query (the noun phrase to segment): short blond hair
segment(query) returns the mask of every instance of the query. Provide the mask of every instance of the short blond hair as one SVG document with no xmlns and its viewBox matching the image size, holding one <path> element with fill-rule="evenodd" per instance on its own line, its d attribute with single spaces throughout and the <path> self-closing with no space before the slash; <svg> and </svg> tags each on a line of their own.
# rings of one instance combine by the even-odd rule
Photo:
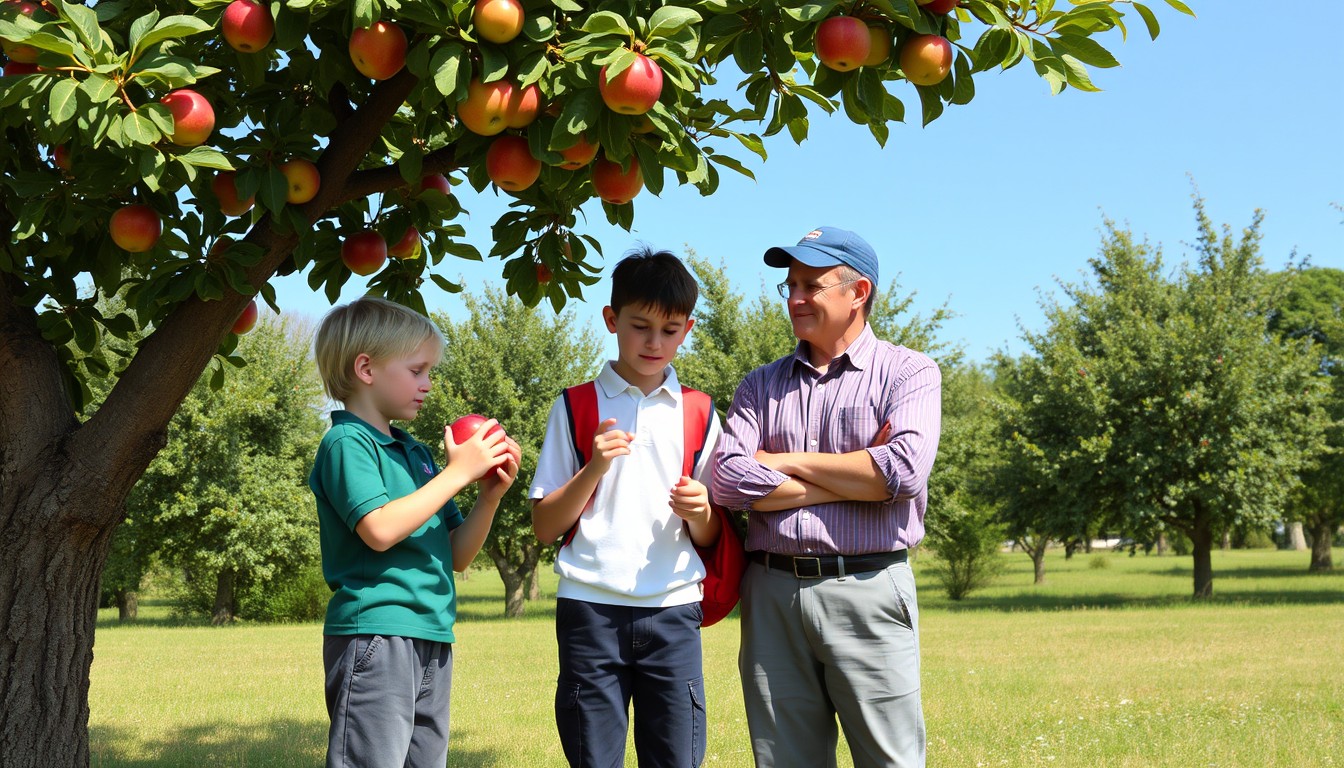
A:
<svg viewBox="0 0 1344 768">
<path fill-rule="evenodd" d="M 326 392 L 334 400 L 346 402 L 355 392 L 354 361 L 361 354 L 367 354 L 376 361 L 408 356 L 428 341 L 435 341 L 441 354 L 445 341 L 442 333 L 427 317 L 411 309 L 384 299 L 366 296 L 348 304 L 335 307 L 323 319 L 316 334 L 315 343 L 316 364 Z"/>
</svg>

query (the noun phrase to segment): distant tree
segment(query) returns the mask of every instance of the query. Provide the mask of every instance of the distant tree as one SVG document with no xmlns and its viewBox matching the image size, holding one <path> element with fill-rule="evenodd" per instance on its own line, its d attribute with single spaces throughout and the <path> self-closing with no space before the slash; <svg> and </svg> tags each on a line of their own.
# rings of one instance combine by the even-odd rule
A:
<svg viewBox="0 0 1344 768">
<path fill-rule="evenodd" d="M 448 341 L 442 362 L 433 370 L 433 387 L 418 418 L 407 427 L 420 440 L 437 449 L 442 446 L 444 425 L 472 412 L 497 419 L 522 449 L 522 464 L 518 479 L 501 502 L 483 550 L 496 567 L 505 585 L 505 616 L 521 616 L 539 565 L 549 555 L 549 546 L 539 541 L 531 529 L 531 508 L 527 495 L 543 440 L 549 409 L 562 388 L 593 378 L 601 361 L 602 347 L 597 333 L 579 324 L 572 312 L 556 316 L 547 311 L 528 307 L 497 290 L 487 289 L 482 296 L 464 295 L 468 318 L 459 322 L 441 313 L 433 316 Z M 465 510 L 474 504 L 477 488 L 472 484 L 459 495 L 456 502 Z"/>
<path fill-rule="evenodd" d="M 151 463 L 130 501 L 132 520 L 154 519 L 157 549 L 163 559 L 213 595 L 212 622 L 225 623 L 237 616 L 242 590 L 312 565 L 318 558 L 317 523 L 306 478 L 323 431 L 320 410 L 324 401 L 309 353 L 311 332 L 288 321 L 263 320 L 238 342 L 249 363 L 228 376 L 217 390 L 205 376 L 198 382 L 170 423 L 168 444 Z"/>
<path fill-rule="evenodd" d="M 1143 541 L 1154 539 L 1161 523 L 1191 539 L 1195 597 L 1212 596 L 1211 550 L 1217 533 L 1241 526 L 1251 529 L 1277 519 L 1298 482 L 1298 475 L 1323 449 L 1326 420 L 1322 407 L 1325 386 L 1317 374 L 1319 359 L 1305 341 L 1282 343 L 1270 331 L 1272 291 L 1259 255 L 1260 213 L 1238 239 L 1226 226 L 1220 234 L 1206 214 L 1203 199 L 1196 199 L 1195 261 L 1166 276 L 1161 254 L 1109 222 L 1100 255 L 1090 261 L 1097 285 L 1064 285 L 1069 304 L 1047 302 L 1047 331 L 1026 338 L 1043 367 L 1033 380 L 1032 402 L 1063 404 L 1053 422 L 1044 410 L 1037 428 L 1021 434 L 1033 445 L 1048 445 L 1039 461 L 1061 463 L 1058 484 L 1105 521 Z"/>
<path fill-rule="evenodd" d="M 1301 474 L 1302 483 L 1291 499 L 1290 518 L 1302 521 L 1312 540 L 1310 571 L 1328 571 L 1333 569 L 1331 548 L 1335 533 L 1344 523 L 1344 269 L 1310 268 L 1279 273 L 1286 291 L 1277 303 L 1269 326 L 1289 339 L 1311 339 L 1319 362 L 1318 373 L 1329 382 L 1329 395 L 1326 407 L 1331 423 L 1327 431 L 1326 447 L 1315 456 L 1311 466 Z"/>
</svg>

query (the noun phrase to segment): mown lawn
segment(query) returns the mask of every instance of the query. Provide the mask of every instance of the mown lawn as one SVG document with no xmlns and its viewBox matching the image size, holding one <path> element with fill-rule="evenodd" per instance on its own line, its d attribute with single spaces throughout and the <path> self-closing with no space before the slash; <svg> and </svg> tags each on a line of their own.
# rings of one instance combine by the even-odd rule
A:
<svg viewBox="0 0 1344 768">
<path fill-rule="evenodd" d="M 1305 552 L 1215 551 L 1215 599 L 1194 603 L 1189 557 L 1050 554 L 1045 585 L 1032 586 L 1029 559 L 1013 554 L 996 584 L 957 604 L 947 601 L 919 560 L 924 696 L 932 766 L 1292 766 L 1344 766 L 1344 573 L 1310 575 Z M 90 691 L 93 766 L 316 766 L 322 763 L 326 722 L 321 690 L 320 625 L 240 625 L 216 628 L 170 621 L 165 607 L 149 602 L 136 626 L 119 626 L 112 611 L 100 617 Z M 563 765 L 553 731 L 551 704 L 556 667 L 551 601 L 535 603 L 525 620 L 502 619 L 502 588 L 492 572 L 477 572 L 463 584 L 453 699 L 452 766 L 513 768 Z M 707 766 L 751 766 L 736 670 L 737 624 L 732 618 L 704 632 L 711 729 Z"/>
</svg>

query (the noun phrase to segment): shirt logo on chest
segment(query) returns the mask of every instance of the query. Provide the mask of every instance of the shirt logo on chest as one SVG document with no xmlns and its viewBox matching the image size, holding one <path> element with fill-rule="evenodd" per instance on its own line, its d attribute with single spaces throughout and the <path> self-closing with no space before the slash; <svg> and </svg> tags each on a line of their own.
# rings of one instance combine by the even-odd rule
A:
<svg viewBox="0 0 1344 768">
<path fill-rule="evenodd" d="M 431 467 L 426 463 L 422 462 L 422 467 L 425 474 L 433 476 L 433 471 Z"/>
</svg>

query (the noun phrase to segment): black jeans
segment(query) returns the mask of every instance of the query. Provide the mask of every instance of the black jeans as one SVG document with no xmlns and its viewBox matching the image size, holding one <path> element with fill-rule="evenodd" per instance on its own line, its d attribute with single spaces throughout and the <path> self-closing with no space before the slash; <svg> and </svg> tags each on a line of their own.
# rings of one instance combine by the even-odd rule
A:
<svg viewBox="0 0 1344 768">
<path fill-rule="evenodd" d="M 557 724 L 566 759 L 577 768 L 607 768 L 623 766 L 630 702 L 635 704 L 634 739 L 640 768 L 693 768 L 703 761 L 706 742 L 706 719 L 700 629 L 702 615 L 700 603 L 662 608 L 639 608 L 559 599 L 556 623 L 560 668 L 555 705 Z"/>
</svg>

